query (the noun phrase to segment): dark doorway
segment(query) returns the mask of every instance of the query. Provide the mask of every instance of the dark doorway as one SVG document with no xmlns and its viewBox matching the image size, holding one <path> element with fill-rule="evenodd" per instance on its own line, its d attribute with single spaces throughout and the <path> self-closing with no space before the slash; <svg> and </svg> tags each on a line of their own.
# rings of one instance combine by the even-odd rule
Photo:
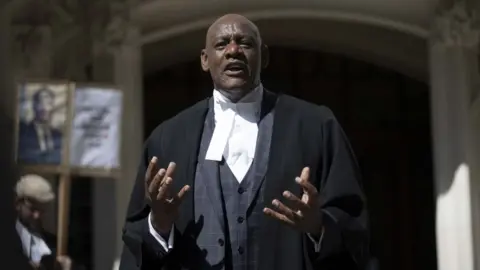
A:
<svg viewBox="0 0 480 270">
<path fill-rule="evenodd" d="M 68 251 L 71 257 L 80 265 L 84 266 L 86 270 L 90 270 L 93 269 L 93 239 L 94 233 L 93 214 L 94 208 L 92 197 L 93 181 L 97 181 L 95 179 L 88 177 L 73 177 L 71 184 L 70 202 L 69 233 L 70 238 Z"/>
<path fill-rule="evenodd" d="M 272 47 L 271 52 L 271 63 L 262 76 L 264 84 L 268 89 L 277 92 L 283 92 L 318 104 L 322 104 L 331 108 L 344 128 L 353 146 L 363 172 L 365 191 L 367 195 L 372 235 L 372 254 L 379 259 L 381 269 L 391 270 L 420 269 L 436 269 L 436 262 L 433 183 L 428 87 L 425 83 L 380 67 L 339 55 L 288 48 Z M 196 58 L 190 62 L 176 65 L 145 77 L 144 108 L 146 137 L 162 121 L 174 115 L 181 110 L 211 94 L 212 86 L 208 75 L 201 71 L 199 62 Z"/>
<path fill-rule="evenodd" d="M 93 220 L 93 214 L 94 206 L 92 203 L 92 187 L 94 179 L 88 177 L 72 176 L 71 181 L 68 216 L 68 236 L 67 255 L 73 260 L 75 265 L 83 267 L 87 270 L 93 269 L 93 242 L 94 238 L 93 231 L 94 227 Z M 45 221 L 48 225 L 44 228 L 53 236 L 58 237 L 57 232 L 58 213 L 59 199 L 58 189 L 61 179 L 57 176 L 48 176 L 47 179 L 55 179 L 52 183 L 53 187 L 56 192 L 55 203 L 51 207 L 45 217 Z"/>
</svg>

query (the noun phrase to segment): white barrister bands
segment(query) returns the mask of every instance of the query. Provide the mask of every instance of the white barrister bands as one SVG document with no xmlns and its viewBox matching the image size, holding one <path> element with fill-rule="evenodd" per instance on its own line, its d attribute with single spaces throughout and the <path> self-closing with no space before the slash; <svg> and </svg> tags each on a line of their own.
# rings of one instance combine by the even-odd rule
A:
<svg viewBox="0 0 480 270">
<path fill-rule="evenodd" d="M 237 103 L 233 103 L 221 94 L 219 90 L 214 90 L 213 95 L 215 122 L 216 124 L 209 147 L 206 154 L 206 160 L 221 161 L 223 156 L 227 164 L 238 181 L 241 182 L 247 173 L 253 161 L 255 153 L 258 130 L 258 122 L 260 115 L 263 92 L 263 88 L 261 84 Z"/>
</svg>

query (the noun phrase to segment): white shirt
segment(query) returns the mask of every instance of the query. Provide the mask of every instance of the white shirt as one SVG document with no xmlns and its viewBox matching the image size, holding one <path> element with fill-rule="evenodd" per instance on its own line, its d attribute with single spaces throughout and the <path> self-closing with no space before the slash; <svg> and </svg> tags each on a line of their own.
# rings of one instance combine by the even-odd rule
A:
<svg viewBox="0 0 480 270">
<path fill-rule="evenodd" d="M 215 127 L 212 137 L 205 159 L 209 160 L 222 161 L 222 156 L 240 184 L 254 160 L 258 133 L 258 123 L 260 115 L 263 96 L 263 85 L 259 86 L 236 103 L 230 101 L 217 90 L 213 92 Z M 173 248 L 174 228 L 170 232 L 168 243 L 156 232 L 151 223 L 151 213 L 148 218 L 149 230 L 154 237 L 162 246 L 167 251 Z M 323 236 L 323 232 L 318 243 L 309 235 L 315 246 L 315 252 L 319 252 Z"/>
<path fill-rule="evenodd" d="M 35 124 L 35 129 L 37 133 L 37 137 L 40 149 L 42 152 L 54 150 L 54 144 L 51 132 L 51 130 L 42 125 Z"/>
<path fill-rule="evenodd" d="M 29 260 L 37 264 L 40 263 L 43 256 L 49 255 L 52 253 L 51 251 L 43 239 L 38 236 L 31 233 L 21 222 L 17 220 L 16 225 L 16 229 L 20 237 L 22 243 L 22 247 L 25 255 L 29 258 Z"/>
<path fill-rule="evenodd" d="M 219 91 L 215 90 L 213 94 L 215 127 L 205 159 L 207 160 L 220 161 L 224 158 L 226 163 L 229 167 L 239 183 L 243 180 L 254 159 L 258 132 L 258 124 L 263 96 L 263 88 L 261 85 L 255 89 L 244 97 L 238 103 L 233 103 L 223 96 Z"/>
</svg>

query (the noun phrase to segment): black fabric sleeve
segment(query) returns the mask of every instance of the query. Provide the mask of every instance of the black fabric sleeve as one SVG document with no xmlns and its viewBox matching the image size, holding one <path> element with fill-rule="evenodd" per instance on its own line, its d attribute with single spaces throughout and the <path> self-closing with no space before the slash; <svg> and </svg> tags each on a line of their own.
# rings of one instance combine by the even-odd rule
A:
<svg viewBox="0 0 480 270">
<path fill-rule="evenodd" d="M 322 201 L 322 208 L 323 224 L 325 229 L 320 252 L 313 255 L 314 259 L 313 264 L 315 269 L 328 269 L 329 265 L 334 264 L 337 268 L 339 263 L 350 269 L 364 269 L 369 257 L 369 240 L 366 205 L 365 197 L 362 190 L 360 172 L 353 151 L 344 132 L 332 113 L 328 111 L 327 119 L 323 123 L 322 128 L 321 163 L 319 167 L 321 171 L 318 176 L 320 183 L 320 193 Z"/>
<path fill-rule="evenodd" d="M 139 166 L 134 186 L 131 195 L 127 212 L 127 216 L 122 236 L 124 244 L 120 265 L 120 270 L 136 270 L 161 269 L 165 264 L 169 255 L 156 239 L 149 233 L 148 218 L 150 211 L 150 207 L 146 199 L 145 192 L 145 174 L 151 158 L 151 153 L 161 154 L 161 125 L 152 134 L 145 144 L 143 154 Z"/>
</svg>

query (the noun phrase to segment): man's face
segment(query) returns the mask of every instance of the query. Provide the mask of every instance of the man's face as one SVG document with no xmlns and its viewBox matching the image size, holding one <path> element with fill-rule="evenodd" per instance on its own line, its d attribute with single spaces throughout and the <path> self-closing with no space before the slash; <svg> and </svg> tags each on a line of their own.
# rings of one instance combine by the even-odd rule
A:
<svg viewBox="0 0 480 270">
<path fill-rule="evenodd" d="M 211 26 L 207 34 L 205 49 L 202 51 L 201 60 L 203 69 L 210 72 L 215 88 L 221 91 L 225 94 L 233 101 L 237 100 L 242 97 L 258 85 L 260 81 L 260 73 L 262 66 L 261 52 L 262 48 L 261 40 L 258 31 L 254 25 L 243 17 L 236 16 L 222 18 Z"/>
<path fill-rule="evenodd" d="M 52 96 L 50 92 L 44 91 L 43 91 L 39 93 L 38 99 L 34 105 L 35 113 L 35 118 L 37 121 L 44 122 L 48 122 L 51 116 L 52 112 L 54 108 L 54 101 Z"/>
<path fill-rule="evenodd" d="M 26 198 L 18 198 L 16 204 L 16 209 L 19 221 L 26 227 L 30 230 L 34 232 L 39 232 L 42 227 L 42 218 L 46 205 L 45 203 L 41 203 L 32 199 Z"/>
</svg>

